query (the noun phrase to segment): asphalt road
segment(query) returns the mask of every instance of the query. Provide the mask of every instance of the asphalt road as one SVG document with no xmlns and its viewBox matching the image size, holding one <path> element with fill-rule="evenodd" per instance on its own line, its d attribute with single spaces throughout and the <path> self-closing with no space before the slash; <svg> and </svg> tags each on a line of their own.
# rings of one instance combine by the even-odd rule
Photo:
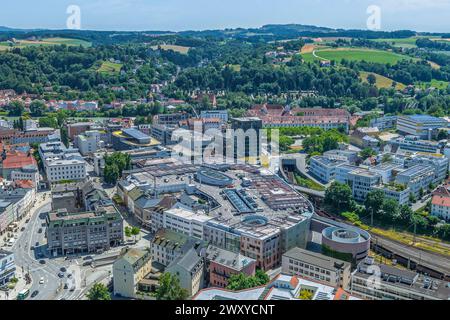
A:
<svg viewBox="0 0 450 320">
<path fill-rule="evenodd" d="M 49 259 L 47 249 L 45 234 L 45 213 L 50 210 L 50 203 L 46 203 L 35 211 L 24 231 L 17 240 L 12 249 L 14 252 L 16 268 L 23 268 L 24 272 L 29 272 L 32 280 L 32 285 L 30 289 L 30 295 L 27 299 L 34 300 L 52 300 L 64 298 L 65 299 L 75 299 L 81 291 L 81 278 L 80 269 L 76 263 L 72 264 L 63 258 L 57 259 Z M 67 270 L 63 279 L 58 277 L 61 267 L 65 267 Z M 30 297 L 35 290 L 39 292 L 35 297 Z M 68 289 L 63 288 L 66 281 L 68 284 Z M 70 273 L 74 275 L 69 278 L 66 276 Z M 42 257 L 37 256 L 40 251 L 42 253 Z M 69 291 L 73 287 L 77 289 L 73 291 Z M 40 260 L 46 261 L 41 265 Z M 30 248 L 34 246 L 34 251 Z M 41 279 L 44 279 L 41 285 Z M 38 232 L 40 228 L 42 231 Z"/>
</svg>

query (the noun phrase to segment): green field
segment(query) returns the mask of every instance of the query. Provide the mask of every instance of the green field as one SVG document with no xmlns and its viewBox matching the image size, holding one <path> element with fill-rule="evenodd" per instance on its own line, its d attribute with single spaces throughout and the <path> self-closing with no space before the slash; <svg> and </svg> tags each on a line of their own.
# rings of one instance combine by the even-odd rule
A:
<svg viewBox="0 0 450 320">
<path fill-rule="evenodd" d="M 330 49 L 317 50 L 311 53 L 303 54 L 303 57 L 306 62 L 313 61 L 318 59 L 325 60 L 333 60 L 339 62 L 343 59 L 354 61 L 363 61 L 377 63 L 391 64 L 395 64 L 401 60 L 410 59 L 409 57 L 391 52 L 387 51 L 375 50 L 360 48 L 339 48 L 335 49 L 329 48 Z M 315 52 L 316 58 L 314 55 Z"/>
<path fill-rule="evenodd" d="M 442 90 L 447 88 L 450 84 L 450 82 L 442 81 L 433 79 L 431 82 L 420 82 L 416 83 L 416 85 L 424 89 L 431 87 L 437 88 Z"/>
<path fill-rule="evenodd" d="M 44 38 L 40 40 L 17 40 L 14 44 L 9 42 L 3 41 L 5 42 L 0 42 L 0 50 L 6 50 L 10 48 L 22 48 L 30 46 L 49 46 L 60 45 L 64 44 L 70 46 L 80 46 L 89 47 L 92 45 L 90 42 L 78 39 L 64 38 Z"/>
<path fill-rule="evenodd" d="M 379 74 L 361 71 L 360 73 L 360 77 L 363 82 L 367 82 L 367 77 L 369 74 L 373 74 L 375 76 L 376 80 L 375 86 L 378 88 L 391 88 L 393 83 L 393 80 L 389 78 L 383 76 Z M 396 89 L 401 90 L 405 88 L 405 85 L 397 82 Z"/>
<path fill-rule="evenodd" d="M 122 64 L 110 62 L 111 61 L 104 61 L 98 69 L 97 71 L 101 73 L 108 74 L 115 74 L 120 72 L 122 67 Z"/>
</svg>

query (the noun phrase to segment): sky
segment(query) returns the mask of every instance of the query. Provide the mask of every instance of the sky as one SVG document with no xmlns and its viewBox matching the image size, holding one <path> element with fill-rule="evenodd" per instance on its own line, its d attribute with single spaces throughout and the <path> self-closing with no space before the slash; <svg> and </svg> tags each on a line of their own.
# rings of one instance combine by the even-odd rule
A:
<svg viewBox="0 0 450 320">
<path fill-rule="evenodd" d="M 450 0 L 13 0 L 1 0 L 0 11 L 0 26 L 30 29 L 34 28 L 65 29 L 68 17 L 67 8 L 71 5 L 79 6 L 81 14 L 81 29 L 88 30 L 135 31 L 151 30 L 170 31 L 217 29 L 243 27 L 259 27 L 266 24 L 277 24 L 294 23 L 346 29 L 366 29 L 369 16 L 367 12 L 368 7 L 374 5 L 380 7 L 380 29 L 385 31 L 407 29 L 428 32 L 450 32 Z"/>
</svg>

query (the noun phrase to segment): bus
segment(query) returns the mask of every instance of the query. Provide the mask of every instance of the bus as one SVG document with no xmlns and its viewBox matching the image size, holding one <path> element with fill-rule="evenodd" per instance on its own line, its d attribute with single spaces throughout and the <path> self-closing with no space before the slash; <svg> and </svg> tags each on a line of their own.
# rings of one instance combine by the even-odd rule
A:
<svg viewBox="0 0 450 320">
<path fill-rule="evenodd" d="M 18 293 L 17 300 L 24 300 L 28 297 L 29 293 L 29 289 L 24 289 Z"/>
</svg>

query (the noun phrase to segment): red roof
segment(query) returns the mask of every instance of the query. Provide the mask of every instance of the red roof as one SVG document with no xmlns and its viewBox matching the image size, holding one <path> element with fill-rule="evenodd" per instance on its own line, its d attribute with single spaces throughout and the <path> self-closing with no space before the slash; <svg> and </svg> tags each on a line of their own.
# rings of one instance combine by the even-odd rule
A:
<svg viewBox="0 0 450 320">
<path fill-rule="evenodd" d="M 3 162 L 3 168 L 8 169 L 14 169 L 21 168 L 28 165 L 37 165 L 36 161 L 33 156 L 19 151 L 13 151 L 7 153 L 7 157 L 6 158 Z"/>
<path fill-rule="evenodd" d="M 450 207 L 450 196 L 436 195 L 432 197 L 432 205 L 442 206 L 446 207 Z"/>
<path fill-rule="evenodd" d="M 15 183 L 16 187 L 17 187 L 25 189 L 30 189 L 34 187 L 33 181 L 31 180 L 16 180 Z"/>
</svg>

